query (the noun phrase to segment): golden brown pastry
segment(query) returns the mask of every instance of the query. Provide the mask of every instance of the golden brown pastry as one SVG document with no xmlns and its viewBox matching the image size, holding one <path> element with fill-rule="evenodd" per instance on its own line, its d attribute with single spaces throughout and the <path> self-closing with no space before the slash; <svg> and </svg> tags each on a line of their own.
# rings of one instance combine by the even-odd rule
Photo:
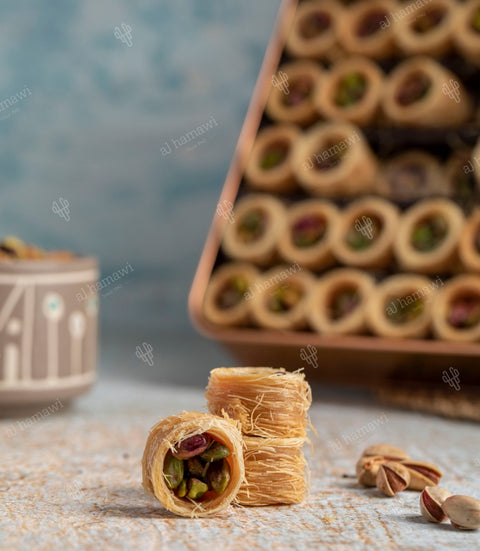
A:
<svg viewBox="0 0 480 551">
<path fill-rule="evenodd" d="M 428 334 L 431 322 L 431 302 L 436 290 L 435 286 L 427 277 L 410 274 L 400 274 L 389 277 L 376 287 L 369 300 L 366 311 L 366 320 L 371 331 L 378 336 L 394 338 L 422 338 Z"/>
<path fill-rule="evenodd" d="M 277 255 L 277 243 L 284 230 L 286 213 L 285 208 L 281 202 L 273 197 L 261 194 L 251 194 L 240 199 L 236 205 L 233 214 L 234 222 L 225 226 L 222 243 L 222 247 L 226 255 L 234 259 L 251 262 L 263 266 L 268 265 L 274 261 Z"/>
<path fill-rule="evenodd" d="M 245 506 L 264 506 L 268 505 L 301 503 L 305 497 L 308 489 L 308 481 L 307 477 L 308 469 L 302 450 L 304 442 L 304 438 L 267 438 L 246 436 L 244 440 L 245 447 L 244 456 L 246 482 L 240 487 L 235 502 Z"/>
<path fill-rule="evenodd" d="M 314 286 L 310 300 L 308 317 L 310 326 L 318 332 L 325 335 L 356 334 L 361 333 L 366 329 L 365 316 L 366 305 L 374 289 L 375 283 L 373 278 L 364 271 L 347 268 L 339 268 L 331 271 L 320 278 Z"/>
<path fill-rule="evenodd" d="M 473 63 L 480 66 L 480 0 L 468 0 L 462 3 L 457 3 L 453 27 L 453 39 L 456 47 L 459 53 Z"/>
<path fill-rule="evenodd" d="M 468 219 L 461 233 L 458 247 L 459 249 L 459 256 L 466 270 L 477 273 L 480 273 L 480 208 L 477 208 Z"/>
<path fill-rule="evenodd" d="M 287 210 L 286 228 L 278 243 L 279 253 L 286 262 L 297 263 L 308 269 L 319 270 L 331 265 L 334 261 L 331 245 L 332 228 L 338 222 L 339 212 L 334 204 L 320 199 L 310 199 L 296 203 Z"/>
<path fill-rule="evenodd" d="M 472 103 L 459 78 L 430 57 L 418 56 L 409 59 L 399 64 L 390 74 L 386 82 L 382 104 L 384 113 L 393 122 L 399 125 L 426 127 L 447 127 L 459 125 L 467 121 L 472 113 Z"/>
<path fill-rule="evenodd" d="M 293 125 L 282 124 L 267 127 L 261 130 L 258 134 L 249 157 L 245 172 L 246 181 L 249 187 L 262 191 L 271 192 L 288 192 L 296 187 L 290 160 L 292 147 L 300 134 L 299 128 Z"/>
<path fill-rule="evenodd" d="M 450 341 L 467 342 L 480 342 L 480 279 L 478 275 L 465 274 L 456 277 L 447 282 L 434 299 L 432 310 L 433 328 L 437 338 Z"/>
<path fill-rule="evenodd" d="M 394 244 L 395 255 L 401 267 L 406 270 L 429 274 L 453 270 L 456 266 L 458 244 L 464 223 L 463 213 L 459 206 L 446 199 L 426 199 L 409 208 L 401 218 Z"/>
<path fill-rule="evenodd" d="M 371 123 L 377 114 L 383 89 L 383 73 L 376 63 L 365 57 L 352 57 L 341 61 L 334 65 L 315 91 L 314 98 L 314 103 L 318 111 L 324 118 L 350 122 L 362 126 Z"/>
<path fill-rule="evenodd" d="M 166 509 L 178 515 L 188 517 L 204 517 L 216 514 L 225 509 L 234 499 L 245 476 L 242 445 L 242 435 L 235 421 L 218 417 L 207 413 L 184 412 L 161 420 L 151 429 L 146 445 L 142 461 L 143 479 L 143 487 L 151 496 L 156 498 Z"/>
<path fill-rule="evenodd" d="M 220 266 L 213 274 L 210 280 L 205 293 L 203 308 L 205 317 L 212 323 L 223 326 L 239 326 L 247 324 L 250 319 L 249 306 L 246 296 L 251 286 L 259 274 L 258 270 L 249 263 L 233 262 Z"/>
<path fill-rule="evenodd" d="M 221 415 L 225 412 L 229 417 L 240 422 L 243 434 L 268 438 L 305 437 L 308 420 L 307 413 L 312 401 L 311 390 L 302 372 L 289 372 L 281 368 L 277 369 L 269 367 L 245 367 L 229 368 L 224 367 L 211 370 L 209 381 L 205 395 L 210 413 Z"/>
<path fill-rule="evenodd" d="M 347 7 L 336 28 L 338 40 L 345 50 L 351 54 L 367 56 L 376 59 L 381 59 L 392 56 L 395 48 L 392 20 L 398 7 L 397 3 L 390 0 L 362 0 Z"/>
<path fill-rule="evenodd" d="M 265 328 L 281 330 L 292 330 L 306 328 L 306 314 L 309 296 L 314 280 L 313 274 L 301 268 L 298 264 L 290 265 L 281 265 L 277 266 L 260 275 L 251 288 L 249 300 L 252 317 L 258 326 Z"/>
<path fill-rule="evenodd" d="M 309 129 L 295 144 L 292 154 L 292 165 L 294 173 L 301 186 L 309 193 L 325 197 L 351 197 L 366 193 L 374 189 L 377 170 L 377 161 L 364 136 L 358 128 L 348 123 L 328 122 L 330 123 L 319 123 Z"/>
<path fill-rule="evenodd" d="M 334 229 L 332 240 L 332 249 L 337 259 L 344 265 L 365 268 L 376 268 L 385 266 L 391 260 L 394 239 L 398 230 L 399 210 L 395 205 L 383 199 L 375 197 L 366 197 L 351 203 L 342 213 Z"/>
<path fill-rule="evenodd" d="M 281 65 L 272 79 L 272 85 L 265 109 L 266 114 L 275 121 L 285 123 L 292 123 L 304 126 L 311 123 L 318 117 L 313 102 L 313 90 L 323 78 L 323 73 L 321 67 L 315 61 L 299 60 Z"/>
<path fill-rule="evenodd" d="M 429 0 L 420 4 L 414 0 L 401 8 L 406 14 L 396 19 L 394 27 L 395 41 L 405 55 L 421 55 L 440 56 L 446 53 L 451 47 L 455 13 L 459 8 L 458 3 L 453 0 Z"/>
<path fill-rule="evenodd" d="M 448 195 L 449 193 L 447 181 L 443 174 L 440 164 L 434 156 L 424 151 L 418 150 L 411 150 L 400 154 L 389 160 L 382 166 L 377 183 L 377 192 L 387 198 L 397 202 L 412 202 L 420 199 L 437 195 Z"/>
<path fill-rule="evenodd" d="M 312 0 L 314 1 L 303 2 L 298 5 L 289 35 L 286 42 L 286 50 L 290 55 L 295 57 L 325 59 L 334 56 L 339 47 L 337 41 L 335 29 L 339 21 L 343 15 L 343 8 L 339 2 L 331 0 Z"/>
</svg>

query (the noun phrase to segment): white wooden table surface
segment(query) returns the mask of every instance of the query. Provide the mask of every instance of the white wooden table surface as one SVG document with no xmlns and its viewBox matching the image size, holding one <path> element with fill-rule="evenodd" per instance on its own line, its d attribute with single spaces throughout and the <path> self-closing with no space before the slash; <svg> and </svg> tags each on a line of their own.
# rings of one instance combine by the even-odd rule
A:
<svg viewBox="0 0 480 551">
<path fill-rule="evenodd" d="M 382 408 L 361 399 L 347 400 L 345 395 L 330 396 L 323 391 L 314 389 L 315 402 L 310 414 L 319 437 L 313 437 L 314 453 L 310 460 L 312 487 L 308 498 L 302 505 L 258 508 L 231 508 L 220 517 L 195 520 L 174 517 L 143 494 L 140 461 L 149 427 L 160 418 L 184 410 L 205 410 L 202 391 L 187 388 L 165 387 L 115 378 L 107 374 L 89 395 L 78 400 L 73 406 L 25 428 L 16 420 L 0 420 L 1 465 L 0 470 L 0 549 L 7 551 L 150 549 L 194 550 L 218 548 L 254 550 L 311 549 L 354 550 L 480 550 L 480 532 L 460 532 L 448 525 L 427 524 L 419 514 L 418 493 L 405 492 L 392 499 L 383 497 L 374 489 L 361 489 L 353 476 L 356 458 L 367 445 L 383 441 L 403 447 L 414 457 L 435 462 L 445 473 L 442 485 L 456 493 L 466 493 L 480 499 L 480 429 L 478 425 Z"/>
</svg>

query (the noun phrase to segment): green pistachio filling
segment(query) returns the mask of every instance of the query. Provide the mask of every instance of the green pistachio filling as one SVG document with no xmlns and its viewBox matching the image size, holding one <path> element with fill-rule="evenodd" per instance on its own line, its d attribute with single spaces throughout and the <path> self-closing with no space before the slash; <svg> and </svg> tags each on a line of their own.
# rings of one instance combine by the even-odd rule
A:
<svg viewBox="0 0 480 551">
<path fill-rule="evenodd" d="M 186 439 L 177 444 L 173 451 L 168 451 L 164 460 L 163 469 L 164 478 L 167 486 L 174 491 L 177 497 L 192 500 L 201 500 L 209 490 L 220 496 L 226 489 L 231 477 L 230 465 L 226 459 L 230 454 L 229 449 L 223 444 L 215 440 L 206 432 Z"/>
<path fill-rule="evenodd" d="M 349 286 L 338 291 L 333 295 L 330 306 L 330 316 L 333 321 L 337 321 L 344 318 L 353 312 L 357 308 L 360 303 L 361 298 L 357 287 Z"/>
<path fill-rule="evenodd" d="M 447 317 L 448 323 L 453 327 L 457 329 L 468 329 L 476 326 L 480 321 L 480 296 L 472 294 L 465 294 L 454 299 L 450 305 Z"/>
<path fill-rule="evenodd" d="M 419 34 L 425 34 L 441 24 L 445 16 L 444 10 L 440 9 L 429 9 L 420 15 L 415 21 L 412 27 L 415 32 Z"/>
<path fill-rule="evenodd" d="M 480 33 L 480 8 L 475 11 L 471 20 L 471 28 L 476 32 Z"/>
<path fill-rule="evenodd" d="M 349 229 L 346 235 L 346 243 L 352 250 L 361 251 L 370 248 L 378 238 L 383 228 L 383 224 L 379 217 L 372 214 L 366 213 L 355 220 Z"/>
<path fill-rule="evenodd" d="M 301 22 L 299 29 L 299 35 L 306 40 L 310 40 L 320 35 L 326 31 L 331 25 L 331 20 L 330 16 L 325 12 L 319 11 L 308 14 Z"/>
<path fill-rule="evenodd" d="M 396 97 L 397 102 L 402 106 L 409 106 L 412 104 L 422 100 L 426 97 L 431 87 L 431 80 L 427 75 L 420 71 L 416 71 L 407 76 L 400 87 Z"/>
<path fill-rule="evenodd" d="M 416 319 L 424 312 L 425 306 L 424 302 L 420 298 L 416 298 L 411 294 L 400 297 L 392 298 L 386 303 L 385 310 L 386 316 L 389 321 L 396 325 L 404 325 Z"/>
<path fill-rule="evenodd" d="M 216 302 L 218 307 L 223 310 L 227 310 L 236 306 L 243 300 L 244 296 L 248 289 L 249 285 L 248 279 L 241 275 L 235 275 L 226 282 L 218 294 Z"/>
<path fill-rule="evenodd" d="M 262 237 L 266 228 L 267 218 L 266 214 L 262 209 L 254 208 L 247 212 L 238 223 L 238 232 L 240 240 L 245 243 L 250 243 L 255 241 Z"/>
<path fill-rule="evenodd" d="M 277 167 L 283 163 L 287 157 L 289 150 L 289 145 L 285 142 L 279 141 L 271 144 L 266 147 L 261 157 L 260 162 L 260 168 L 264 170 L 269 170 Z"/>
<path fill-rule="evenodd" d="M 292 236 L 292 240 L 295 246 L 301 248 L 311 247 L 321 241 L 326 232 L 326 222 L 325 218 L 319 215 L 311 214 L 302 217 L 296 221 L 291 230 Z"/>
<path fill-rule="evenodd" d="M 330 170 L 338 166 L 342 162 L 342 158 L 346 155 L 348 149 L 343 141 L 327 141 L 321 151 L 314 155 L 314 169 L 320 171 Z"/>
<path fill-rule="evenodd" d="M 386 26 L 381 24 L 387 20 L 387 13 L 382 10 L 377 9 L 369 12 L 360 22 L 356 30 L 357 36 L 364 38 L 371 36 L 382 30 Z"/>
<path fill-rule="evenodd" d="M 303 292 L 299 287 L 291 284 L 285 284 L 278 287 L 272 291 L 268 297 L 267 306 L 270 311 L 277 313 L 282 313 L 287 312 L 294 308 L 299 302 L 303 296 Z"/>
<path fill-rule="evenodd" d="M 348 107 L 357 103 L 364 97 L 367 89 L 367 81 L 364 75 L 358 72 L 350 72 L 341 79 L 338 84 L 335 100 L 336 104 L 341 107 Z"/>
<path fill-rule="evenodd" d="M 307 76 L 299 77 L 295 79 L 291 79 L 291 82 L 289 84 L 289 94 L 282 94 L 282 98 L 283 104 L 287 107 L 295 107 L 299 105 L 310 97 L 312 93 L 313 87 L 313 83 L 312 79 Z"/>
<path fill-rule="evenodd" d="M 435 215 L 427 218 L 419 222 L 412 232 L 411 239 L 412 246 L 417 250 L 423 252 L 427 252 L 435 250 L 444 240 L 448 233 L 448 225 L 444 217 L 439 215 Z"/>
</svg>

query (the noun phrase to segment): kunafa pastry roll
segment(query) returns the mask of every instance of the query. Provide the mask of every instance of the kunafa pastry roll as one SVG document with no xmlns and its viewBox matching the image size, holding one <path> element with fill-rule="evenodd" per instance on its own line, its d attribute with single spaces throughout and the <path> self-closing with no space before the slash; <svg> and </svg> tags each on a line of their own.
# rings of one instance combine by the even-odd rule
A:
<svg viewBox="0 0 480 551">
<path fill-rule="evenodd" d="M 282 203 L 273 197 L 261 194 L 253 194 L 240 199 L 233 212 L 233 223 L 226 225 L 223 236 L 222 245 L 225 254 L 232 258 L 255 263 L 261 266 L 269 265 L 277 256 L 277 243 L 284 230 L 286 210 Z"/>
<path fill-rule="evenodd" d="M 347 9 L 337 25 L 337 35 L 339 41 L 346 51 L 352 54 L 365 56 L 377 59 L 381 59 L 391 56 L 394 52 L 395 47 L 392 20 L 393 14 L 397 8 L 397 4 L 390 0 L 363 0 L 353 4 Z"/>
<path fill-rule="evenodd" d="M 393 25 L 396 43 L 406 55 L 420 55 L 441 56 L 450 49 L 452 42 L 453 26 L 455 15 L 455 11 L 459 9 L 458 3 L 453 0 L 429 0 L 420 4 L 414 0 L 401 7 L 398 18 Z"/>
<path fill-rule="evenodd" d="M 332 271 L 321 277 L 314 286 L 310 299 L 308 319 L 311 327 L 321 334 L 330 335 L 358 334 L 363 332 L 366 328 L 365 313 L 366 305 L 374 289 L 375 283 L 373 278 L 363 271 L 347 268 L 341 268 Z"/>
<path fill-rule="evenodd" d="M 398 262 L 403 269 L 423 273 L 436 273 L 455 268 L 457 257 L 457 247 L 464 223 L 464 216 L 460 207 L 448 199 L 426 199 L 409 208 L 401 217 L 400 224 L 395 237 L 394 250 Z"/>
<path fill-rule="evenodd" d="M 473 205 L 478 194 L 477 184 L 476 182 L 472 160 L 472 152 L 468 150 L 457 150 L 449 158 L 446 164 L 445 170 L 448 195 L 460 201 L 465 208 L 470 209 Z"/>
<path fill-rule="evenodd" d="M 272 85 L 265 109 L 268 116 L 275 121 L 286 123 L 294 123 L 300 125 L 306 125 L 318 118 L 313 102 L 313 90 L 323 78 L 323 71 L 315 61 L 302 60 L 288 63 L 281 65 L 272 79 Z"/>
<path fill-rule="evenodd" d="M 386 162 L 380 170 L 380 176 L 377 181 L 377 192 L 387 198 L 397 202 L 411 202 L 434 195 L 448 195 L 447 181 L 444 177 L 440 164 L 434 156 L 421 150 L 411 150 L 400 154 Z"/>
<path fill-rule="evenodd" d="M 146 445 L 142 461 L 143 479 L 143 486 L 147 493 L 154 497 L 168 510 L 178 515 L 188 517 L 205 517 L 218 513 L 226 508 L 232 502 L 245 478 L 242 444 L 242 436 L 237 422 L 207 413 L 185 412 L 161 420 L 151 429 Z"/>
<path fill-rule="evenodd" d="M 332 229 L 338 220 L 339 214 L 338 210 L 334 204 L 320 199 L 309 199 L 295 204 L 287 210 L 286 226 L 283 236 L 279 239 L 278 249 L 281 256 L 285 261 L 298 264 L 308 269 L 315 270 L 323 269 L 331 265 L 334 261 L 331 244 Z"/>
<path fill-rule="evenodd" d="M 252 317 L 260 327 L 281 330 L 292 330 L 304 328 L 307 324 L 306 317 L 309 294 L 314 282 L 314 278 L 312 274 L 301 268 L 297 263 L 291 266 L 283 265 L 277 266 L 259 276 L 250 290 L 251 308 Z"/>
<path fill-rule="evenodd" d="M 332 248 L 336 257 L 341 263 L 351 266 L 362 268 L 376 268 L 385 266 L 391 259 L 394 239 L 398 230 L 399 212 L 397 207 L 384 199 L 373 197 L 365 197 L 350 204 L 343 212 L 334 230 L 334 234 L 332 238 Z"/>
<path fill-rule="evenodd" d="M 447 282 L 434 299 L 432 309 L 433 329 L 437 338 L 450 341 L 467 342 L 480 342 L 480 276 L 471 274 L 465 274 L 455 277 Z"/>
<path fill-rule="evenodd" d="M 466 270 L 480 274 L 480 208 L 477 208 L 469 218 L 461 233 L 458 246 L 460 259 Z"/>
<path fill-rule="evenodd" d="M 368 302 L 366 310 L 366 318 L 368 326 L 373 333 L 382 337 L 405 338 L 422 338 L 428 334 L 431 323 L 431 301 L 435 288 L 430 280 L 423 276 L 407 274 L 390 276 L 376 287 Z"/>
<path fill-rule="evenodd" d="M 220 266 L 213 274 L 207 287 L 205 294 L 203 307 L 204 315 L 209 321 L 218 325 L 227 326 L 239 326 L 247 324 L 250 318 L 248 302 L 246 300 L 246 295 L 250 287 L 259 275 L 258 270 L 249 263 L 233 262 Z"/>
<path fill-rule="evenodd" d="M 348 123 L 327 122 L 329 123 L 319 123 L 308 130 L 295 144 L 292 154 L 292 166 L 296 177 L 302 187 L 308 192 L 317 195 L 328 197 L 349 197 L 368 192 L 373 190 L 375 178 L 377 171 L 377 161 L 366 139 L 357 127 Z"/>
<path fill-rule="evenodd" d="M 289 372 L 282 368 L 260 367 L 221 367 L 211 371 L 205 395 L 210 413 L 221 416 L 224 412 L 231 418 L 240 422 L 242 434 L 268 438 L 305 437 L 308 422 L 308 410 L 312 401 L 311 389 L 302 371 Z"/>
<path fill-rule="evenodd" d="M 245 472 L 246 480 L 239 489 L 235 501 L 243 506 L 262 506 L 280 504 L 289 504 L 302 503 L 308 491 L 308 467 L 302 451 L 304 438 L 266 438 L 245 436 L 244 441 L 245 448 L 244 453 Z"/>
<path fill-rule="evenodd" d="M 459 53 L 469 60 L 477 65 L 480 65 L 480 0 L 468 0 L 462 3 L 458 3 L 456 7 L 456 15 L 453 28 L 453 37 L 454 43 Z"/>
<path fill-rule="evenodd" d="M 343 120 L 362 126 L 372 122 L 376 115 L 379 107 L 383 88 L 383 74 L 377 64 L 364 57 L 353 57 L 341 61 L 334 65 L 321 84 L 315 91 L 314 102 L 317 109 L 326 119 Z"/>
<path fill-rule="evenodd" d="M 259 133 L 253 146 L 245 171 L 246 180 L 249 187 L 262 191 L 275 192 L 288 192 L 296 187 L 290 160 L 292 148 L 300 133 L 298 126 L 283 124 L 275 125 L 262 129 Z"/>
<path fill-rule="evenodd" d="M 331 0 L 315 0 L 299 4 L 295 14 L 292 26 L 286 42 L 286 49 L 289 54 L 295 57 L 324 59 L 332 56 L 338 48 L 337 39 L 335 29 L 343 14 L 342 6 L 337 1 Z"/>
<path fill-rule="evenodd" d="M 468 120 L 472 112 L 472 104 L 471 100 L 457 76 L 429 57 L 418 56 L 403 62 L 394 69 L 386 81 L 382 105 L 385 114 L 392 122 L 401 125 L 424 127 L 446 127 L 459 125 Z"/>
</svg>

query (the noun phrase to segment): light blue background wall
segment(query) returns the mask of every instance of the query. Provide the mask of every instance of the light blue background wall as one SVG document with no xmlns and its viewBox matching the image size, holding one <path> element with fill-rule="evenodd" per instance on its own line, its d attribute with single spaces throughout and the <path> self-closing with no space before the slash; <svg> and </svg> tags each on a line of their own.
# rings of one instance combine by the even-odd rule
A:
<svg viewBox="0 0 480 551">
<path fill-rule="evenodd" d="M 279 0 L 86 0 L 0 1 L 0 102 L 28 87 L 32 94 L 0 113 L 0 235 L 14 234 L 49 248 L 63 247 L 100 256 L 104 277 L 129 263 L 134 270 L 117 290 L 105 289 L 102 304 L 104 333 L 117 330 L 192 332 L 186 312 L 187 294 L 243 120 L 279 5 Z M 163 157 L 159 148 L 213 117 L 219 125 L 204 135 L 205 141 L 192 150 L 187 145 Z M 70 202 L 71 219 L 67 222 L 52 212 L 52 202 L 61 196 Z M 114 28 L 124 22 L 132 26 L 133 44 L 131 48 L 114 37 Z"/>
</svg>

